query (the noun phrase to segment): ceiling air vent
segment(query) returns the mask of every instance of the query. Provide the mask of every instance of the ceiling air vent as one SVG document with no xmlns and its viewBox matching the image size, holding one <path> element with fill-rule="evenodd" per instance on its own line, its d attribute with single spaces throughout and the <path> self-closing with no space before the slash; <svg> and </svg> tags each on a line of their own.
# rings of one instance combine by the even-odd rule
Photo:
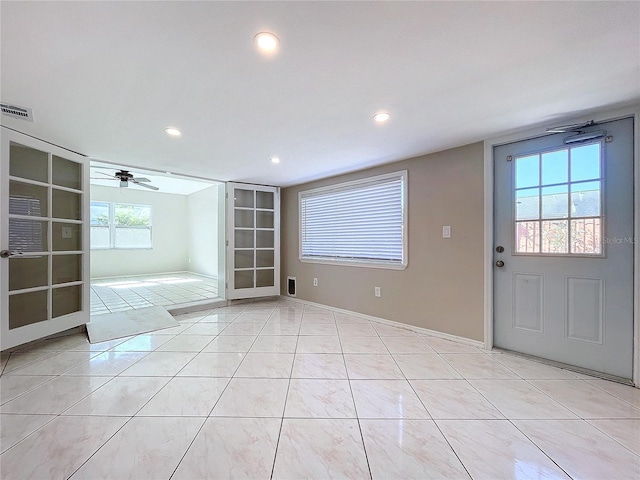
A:
<svg viewBox="0 0 640 480">
<path fill-rule="evenodd" d="M 33 114 L 31 108 L 20 107 L 13 105 L 2 103 L 0 103 L 2 114 L 6 115 L 10 117 L 16 118 L 33 122 Z"/>
</svg>

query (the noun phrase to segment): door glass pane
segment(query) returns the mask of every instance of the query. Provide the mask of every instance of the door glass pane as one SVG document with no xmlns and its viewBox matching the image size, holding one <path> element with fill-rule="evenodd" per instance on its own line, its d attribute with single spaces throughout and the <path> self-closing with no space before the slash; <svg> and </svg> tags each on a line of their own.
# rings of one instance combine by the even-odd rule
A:
<svg viewBox="0 0 640 480">
<path fill-rule="evenodd" d="M 48 182 L 48 153 L 14 143 L 10 143 L 10 170 L 9 175 L 46 183 Z"/>
<path fill-rule="evenodd" d="M 235 248 L 254 248 L 254 231 L 250 230 L 238 230 L 236 229 L 234 233 L 235 243 Z"/>
<path fill-rule="evenodd" d="M 52 216 L 55 218 L 71 219 L 76 220 L 81 220 L 81 194 L 60 190 L 54 188 L 52 192 Z"/>
<path fill-rule="evenodd" d="M 75 224 L 56 222 L 52 222 L 52 235 L 53 251 L 78 251 L 82 250 L 81 225 L 79 224 Z"/>
<path fill-rule="evenodd" d="M 254 190 L 234 189 L 234 206 L 237 207 L 254 208 Z"/>
<path fill-rule="evenodd" d="M 515 236 L 516 244 L 515 253 L 540 253 L 540 221 L 526 221 L 524 222 L 516 222 L 516 229 Z"/>
<path fill-rule="evenodd" d="M 568 253 L 568 220 L 554 220 L 552 221 L 542 221 L 542 244 L 541 253 Z"/>
<path fill-rule="evenodd" d="M 52 284 L 58 284 L 79 281 L 82 279 L 82 255 L 54 255 L 52 261 Z"/>
<path fill-rule="evenodd" d="M 256 207 L 262 209 L 269 209 L 274 210 L 274 192 L 268 192 L 256 191 Z"/>
<path fill-rule="evenodd" d="M 572 217 L 591 217 L 600 216 L 601 190 L 601 184 L 600 180 L 595 182 L 588 182 L 573 184 L 571 184 L 571 209 Z"/>
<path fill-rule="evenodd" d="M 256 231 L 256 248 L 274 248 L 274 231 L 266 231 Z"/>
<path fill-rule="evenodd" d="M 12 295 L 9 296 L 9 329 L 17 328 L 47 320 L 48 316 L 48 290 L 44 290 L 34 292 Z"/>
<path fill-rule="evenodd" d="M 15 256 L 9 258 L 9 291 L 13 291 L 43 286 L 48 286 L 48 255 L 31 257 L 23 257 Z"/>
<path fill-rule="evenodd" d="M 256 250 L 256 267 L 272 267 L 275 265 L 274 260 L 274 250 Z"/>
<path fill-rule="evenodd" d="M 48 208 L 47 195 L 48 191 L 47 187 L 37 186 L 15 181 L 10 181 L 9 192 L 9 214 L 22 215 L 41 217 L 48 217 Z"/>
<path fill-rule="evenodd" d="M 76 312 L 81 311 L 82 307 L 82 285 L 77 285 L 73 286 L 52 289 L 52 318 L 55 318 L 64 315 Z"/>
<path fill-rule="evenodd" d="M 571 253 L 582 254 L 595 254 L 597 255 L 602 253 L 601 218 L 582 218 L 584 219 L 571 220 Z"/>
<path fill-rule="evenodd" d="M 235 209 L 235 227 L 250 228 L 254 228 L 254 210 L 243 210 Z"/>
<path fill-rule="evenodd" d="M 571 181 L 577 181 L 598 179 L 601 177 L 600 166 L 600 143 L 571 148 Z"/>
<path fill-rule="evenodd" d="M 44 252 L 48 251 L 48 222 L 35 220 L 11 218 L 9 220 L 9 250 L 20 252 Z"/>
<path fill-rule="evenodd" d="M 542 188 L 542 219 L 567 218 L 568 214 L 568 185 L 562 185 Z"/>
<path fill-rule="evenodd" d="M 568 150 L 566 149 L 547 153 L 542 155 L 542 185 L 546 185 L 564 183 L 568 182 Z"/>
<path fill-rule="evenodd" d="M 274 228 L 274 211 L 256 211 L 256 228 Z"/>
<path fill-rule="evenodd" d="M 234 262 L 235 268 L 254 268 L 254 250 L 236 250 L 235 255 Z"/>
<path fill-rule="evenodd" d="M 269 269 L 267 270 L 257 270 L 256 281 L 256 287 L 265 287 L 274 286 L 274 269 Z"/>
<path fill-rule="evenodd" d="M 539 219 L 539 196 L 540 188 L 532 188 L 516 191 L 516 220 L 522 220 Z"/>
<path fill-rule="evenodd" d="M 518 189 L 540 185 L 540 178 L 539 174 L 540 172 L 539 155 L 532 155 L 534 156 L 521 157 L 516 159 L 516 188 Z"/>
<path fill-rule="evenodd" d="M 254 270 L 247 270 L 243 271 L 234 271 L 234 285 L 236 289 L 250 288 L 254 288 Z"/>
<path fill-rule="evenodd" d="M 79 190 L 82 188 L 81 177 L 81 164 L 53 155 L 52 172 L 52 183 L 56 185 L 62 186 Z"/>
</svg>

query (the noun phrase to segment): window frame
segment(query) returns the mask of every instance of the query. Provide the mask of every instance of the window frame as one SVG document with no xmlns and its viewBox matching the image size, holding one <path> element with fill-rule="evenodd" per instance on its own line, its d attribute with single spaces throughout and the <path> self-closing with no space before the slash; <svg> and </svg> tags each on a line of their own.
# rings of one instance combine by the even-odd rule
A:
<svg viewBox="0 0 640 480">
<path fill-rule="evenodd" d="M 407 268 L 408 264 L 408 170 L 403 170 L 385 174 L 372 176 L 359 179 L 311 189 L 298 192 L 298 230 L 299 260 L 304 263 L 346 266 L 398 270 L 403 270 Z M 302 206 L 304 198 L 332 192 L 341 192 L 363 186 L 384 183 L 385 180 L 397 180 L 401 180 L 402 226 L 402 259 L 400 263 L 383 260 L 349 258 L 327 257 L 309 257 L 303 255 L 303 210 Z"/>
<path fill-rule="evenodd" d="M 104 227 L 108 228 L 109 236 L 109 247 L 93 247 L 90 240 L 90 250 L 149 250 L 153 249 L 153 209 L 152 205 L 117 202 L 111 202 L 96 200 L 90 202 L 90 210 L 93 203 L 97 204 L 108 205 L 109 212 L 108 215 L 108 223 L 105 225 L 92 225 L 89 219 L 89 231 L 94 227 Z M 149 219 L 149 227 L 125 227 L 116 225 L 116 218 L 115 214 L 116 206 L 137 207 L 141 207 L 148 208 L 150 212 Z M 149 244 L 144 246 L 136 247 L 135 246 L 123 247 L 116 246 L 116 228 L 139 229 L 149 229 Z"/>
</svg>

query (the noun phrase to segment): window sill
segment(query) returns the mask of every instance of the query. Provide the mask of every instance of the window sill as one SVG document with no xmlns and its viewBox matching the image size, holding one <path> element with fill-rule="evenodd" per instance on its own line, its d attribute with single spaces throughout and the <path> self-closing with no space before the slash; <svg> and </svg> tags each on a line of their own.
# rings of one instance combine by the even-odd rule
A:
<svg viewBox="0 0 640 480">
<path fill-rule="evenodd" d="M 395 270 L 405 270 L 409 264 L 406 263 L 400 264 L 396 264 L 363 260 L 357 260 L 347 259 L 343 260 L 323 258 L 319 258 L 299 257 L 299 260 L 303 263 L 307 263 L 331 265 L 351 267 L 358 267 L 382 269 Z"/>
</svg>

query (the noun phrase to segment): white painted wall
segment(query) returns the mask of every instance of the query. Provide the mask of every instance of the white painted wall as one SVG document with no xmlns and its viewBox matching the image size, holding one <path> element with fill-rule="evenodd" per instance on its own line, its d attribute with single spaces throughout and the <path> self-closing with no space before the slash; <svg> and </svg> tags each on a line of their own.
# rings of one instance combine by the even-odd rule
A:
<svg viewBox="0 0 640 480">
<path fill-rule="evenodd" d="M 91 201 L 99 201 L 151 205 L 153 209 L 152 228 L 152 249 L 91 250 L 91 277 L 96 278 L 116 276 L 150 274 L 188 270 L 188 227 L 187 196 L 143 190 L 135 187 L 123 188 L 116 188 L 91 185 Z M 216 207 L 213 211 L 218 212 Z"/>
<path fill-rule="evenodd" d="M 216 185 L 187 196 L 187 205 L 188 227 L 187 231 L 188 247 L 188 271 L 213 277 L 218 277 L 218 253 L 220 224 L 219 219 L 219 189 L 224 190 L 223 186 Z"/>
</svg>

